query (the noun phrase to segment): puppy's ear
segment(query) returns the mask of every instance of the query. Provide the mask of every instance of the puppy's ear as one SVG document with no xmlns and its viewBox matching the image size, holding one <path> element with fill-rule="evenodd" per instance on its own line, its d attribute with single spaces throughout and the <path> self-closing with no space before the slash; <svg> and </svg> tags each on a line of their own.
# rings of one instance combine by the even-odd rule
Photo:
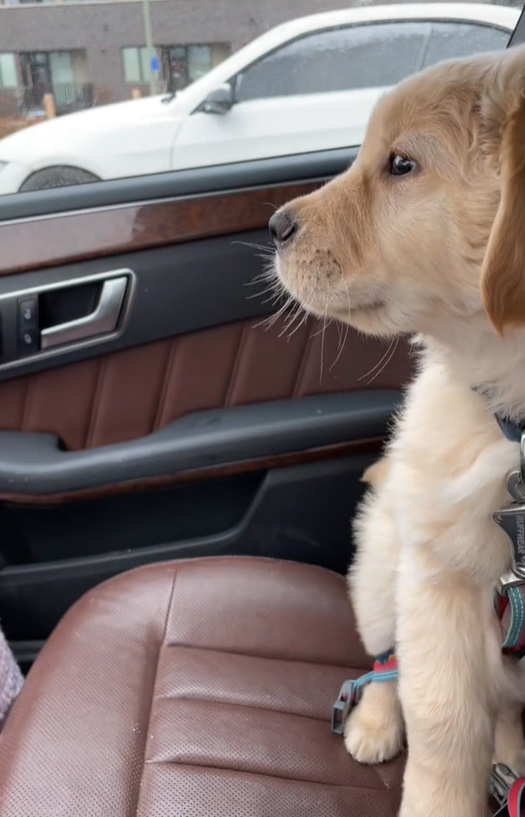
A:
<svg viewBox="0 0 525 817">
<path fill-rule="evenodd" d="M 525 97 L 525 53 L 521 50 L 521 58 L 512 62 L 498 79 L 497 86 L 501 95 L 498 101 L 499 119 L 496 141 L 497 159 L 500 176 L 501 196 L 496 216 L 491 231 L 482 267 L 481 288 L 485 311 L 499 334 L 503 335 L 505 328 L 515 326 L 525 326 Z"/>
</svg>

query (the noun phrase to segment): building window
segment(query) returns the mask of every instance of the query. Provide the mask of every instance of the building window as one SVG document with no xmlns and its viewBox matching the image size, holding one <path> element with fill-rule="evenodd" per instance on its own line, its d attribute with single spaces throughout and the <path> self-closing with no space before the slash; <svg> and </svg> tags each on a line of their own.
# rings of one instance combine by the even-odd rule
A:
<svg viewBox="0 0 525 817">
<path fill-rule="evenodd" d="M 53 96 L 57 113 L 65 113 L 89 106 L 92 102 L 93 89 L 88 80 L 88 70 L 86 52 L 81 50 L 70 51 L 34 52 L 20 52 L 20 68 L 24 93 L 24 104 L 27 109 L 34 111 L 42 109 L 44 95 L 50 92 Z"/>
<path fill-rule="evenodd" d="M 13 53 L 0 53 L 0 88 L 16 88 L 18 84 L 17 81 L 17 76 L 15 56 Z"/>
<path fill-rule="evenodd" d="M 138 84 L 148 84 L 150 76 L 150 64 L 151 54 L 148 48 L 144 47 L 128 47 L 122 49 L 122 58 L 124 82 Z"/>
<path fill-rule="evenodd" d="M 161 77 L 169 88 L 173 90 L 179 90 L 201 77 L 231 54 L 231 48 L 230 44 L 163 45 L 158 48 Z M 122 60 L 124 81 L 129 84 L 148 84 L 150 77 L 150 63 L 151 55 L 147 47 L 128 47 L 122 49 Z"/>
<path fill-rule="evenodd" d="M 213 44 L 195 44 L 174 46 L 170 45 L 162 46 L 162 55 L 163 75 L 170 89 L 179 90 L 203 76 L 231 54 L 231 45 L 223 43 L 215 43 Z"/>
</svg>

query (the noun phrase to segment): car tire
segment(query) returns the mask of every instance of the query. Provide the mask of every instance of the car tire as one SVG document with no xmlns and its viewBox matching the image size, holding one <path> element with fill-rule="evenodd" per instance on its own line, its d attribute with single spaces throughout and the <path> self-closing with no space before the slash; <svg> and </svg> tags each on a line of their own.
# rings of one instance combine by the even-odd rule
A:
<svg viewBox="0 0 525 817">
<path fill-rule="evenodd" d="M 69 166 L 57 166 L 47 168 L 37 171 L 29 176 L 20 187 L 20 192 L 26 192 L 43 190 L 100 181 L 100 178 L 93 174 L 80 168 Z"/>
</svg>

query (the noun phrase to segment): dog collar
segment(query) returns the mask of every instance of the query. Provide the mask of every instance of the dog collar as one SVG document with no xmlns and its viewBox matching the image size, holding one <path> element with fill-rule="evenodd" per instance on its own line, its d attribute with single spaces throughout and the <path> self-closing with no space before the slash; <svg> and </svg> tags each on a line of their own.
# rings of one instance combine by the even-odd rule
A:
<svg viewBox="0 0 525 817">
<path fill-rule="evenodd" d="M 512 442 L 520 442 L 525 431 L 525 420 L 517 422 L 497 413 L 493 415 L 506 439 Z M 483 398 L 487 396 L 487 389 L 480 386 L 471 386 L 472 390 Z"/>
<path fill-rule="evenodd" d="M 502 432 L 506 439 L 512 442 L 520 442 L 525 431 L 525 421 L 515 422 L 509 419 L 496 414 L 495 413 L 495 418 Z"/>
</svg>

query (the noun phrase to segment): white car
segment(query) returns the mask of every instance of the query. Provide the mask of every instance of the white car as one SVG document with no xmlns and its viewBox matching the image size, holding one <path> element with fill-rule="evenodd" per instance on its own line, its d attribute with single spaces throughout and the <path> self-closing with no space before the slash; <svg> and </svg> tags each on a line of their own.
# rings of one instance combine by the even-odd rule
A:
<svg viewBox="0 0 525 817">
<path fill-rule="evenodd" d="M 175 96 L 163 95 L 104 106 L 64 116 L 29 128 L 0 140 L 0 194 L 39 189 L 102 179 L 109 179 L 359 145 L 375 101 L 385 89 L 418 70 L 439 60 L 505 47 L 519 16 L 518 9 L 487 4 L 455 3 L 417 3 L 358 8 L 312 15 L 285 23 L 260 36 Z"/>
</svg>

